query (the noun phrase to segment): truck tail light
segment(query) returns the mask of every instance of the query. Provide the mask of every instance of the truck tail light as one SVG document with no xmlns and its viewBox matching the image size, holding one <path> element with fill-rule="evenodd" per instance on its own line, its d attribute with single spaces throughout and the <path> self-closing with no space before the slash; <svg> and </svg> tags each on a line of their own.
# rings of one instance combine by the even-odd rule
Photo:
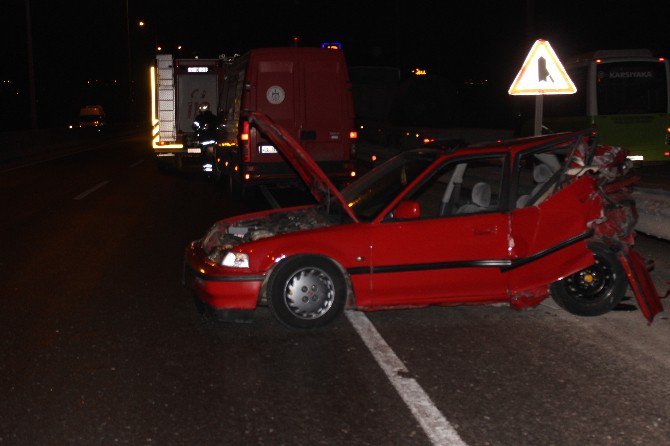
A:
<svg viewBox="0 0 670 446">
<path fill-rule="evenodd" d="M 250 136 L 250 127 L 248 121 L 242 121 L 242 130 L 239 136 L 240 147 L 243 159 L 246 163 L 250 161 L 250 140 L 249 142 Z"/>
</svg>

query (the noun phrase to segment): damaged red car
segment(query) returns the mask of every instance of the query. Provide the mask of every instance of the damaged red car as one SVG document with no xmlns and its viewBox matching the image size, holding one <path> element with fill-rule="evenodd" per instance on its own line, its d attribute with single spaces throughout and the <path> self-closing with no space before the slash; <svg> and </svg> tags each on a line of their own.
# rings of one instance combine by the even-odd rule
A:
<svg viewBox="0 0 670 446">
<path fill-rule="evenodd" d="M 369 310 L 444 305 L 485 304 L 507 302 L 516 309 L 531 308 L 550 296 L 563 308 L 576 315 L 593 316 L 609 312 L 619 303 L 630 285 L 643 314 L 650 321 L 663 309 L 643 259 L 633 248 L 633 230 L 637 216 L 630 189 L 635 180 L 622 149 L 596 145 L 586 133 L 565 133 L 449 150 L 423 148 L 402 152 L 339 192 L 294 138 L 265 115 L 254 113 L 249 118 L 249 125 L 273 143 L 306 183 L 319 204 L 258 212 L 218 221 L 203 238 L 192 242 L 185 250 L 185 277 L 201 310 L 214 312 L 222 320 L 247 320 L 257 307 L 266 304 L 277 319 L 289 327 L 312 328 L 330 323 L 346 309 Z"/>
</svg>

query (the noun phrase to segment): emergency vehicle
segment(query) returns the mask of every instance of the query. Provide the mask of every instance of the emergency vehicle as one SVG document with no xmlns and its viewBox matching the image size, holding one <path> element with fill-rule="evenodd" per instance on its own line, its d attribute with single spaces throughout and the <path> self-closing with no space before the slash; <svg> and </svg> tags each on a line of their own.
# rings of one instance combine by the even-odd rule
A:
<svg viewBox="0 0 670 446">
<path fill-rule="evenodd" d="M 223 58 L 215 59 L 173 59 L 172 54 L 160 54 L 156 56 L 155 66 L 150 67 L 151 120 L 152 131 L 151 136 L 153 150 L 161 166 L 169 166 L 181 169 L 188 158 L 202 165 L 206 162 L 203 156 L 203 149 L 198 143 L 193 127 L 193 122 L 201 104 L 208 104 L 210 110 L 217 110 L 219 91 L 222 84 L 227 60 Z"/>
<path fill-rule="evenodd" d="M 282 185 L 299 181 L 290 165 L 285 162 L 273 143 L 261 132 L 249 126 L 248 117 L 253 112 L 262 112 L 287 129 L 292 137 L 301 144 L 325 173 L 336 183 L 343 184 L 353 180 L 356 174 L 353 158 L 357 134 L 354 128 L 354 114 L 351 87 L 344 55 L 340 49 L 296 47 L 254 49 L 238 58 L 228 67 L 218 105 L 219 130 L 217 159 L 214 175 L 224 174 L 234 195 L 253 185 Z"/>
</svg>

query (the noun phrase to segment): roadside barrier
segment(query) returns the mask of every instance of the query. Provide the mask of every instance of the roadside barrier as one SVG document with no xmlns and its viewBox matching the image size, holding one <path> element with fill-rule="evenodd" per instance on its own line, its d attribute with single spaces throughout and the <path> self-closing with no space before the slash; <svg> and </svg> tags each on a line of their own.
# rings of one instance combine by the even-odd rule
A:
<svg viewBox="0 0 670 446">
<path fill-rule="evenodd" d="M 670 240 L 670 191 L 659 189 L 642 188 L 636 187 L 633 193 L 636 203 L 639 218 L 635 229 L 640 232 L 667 240 Z"/>
</svg>

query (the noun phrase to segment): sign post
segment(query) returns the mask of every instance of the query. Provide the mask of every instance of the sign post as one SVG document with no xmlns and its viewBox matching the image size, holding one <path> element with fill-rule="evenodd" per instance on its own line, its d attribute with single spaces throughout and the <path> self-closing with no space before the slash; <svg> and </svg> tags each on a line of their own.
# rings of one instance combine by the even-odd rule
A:
<svg viewBox="0 0 670 446">
<path fill-rule="evenodd" d="M 534 43 L 513 83 L 508 91 L 509 95 L 536 95 L 535 110 L 534 135 L 541 135 L 542 131 L 543 101 L 543 95 L 574 94 L 577 90 L 548 41 L 540 39 Z"/>
<path fill-rule="evenodd" d="M 534 136 L 538 136 L 542 134 L 543 107 L 543 94 L 539 94 L 535 96 L 535 106 L 534 129 Z"/>
</svg>

